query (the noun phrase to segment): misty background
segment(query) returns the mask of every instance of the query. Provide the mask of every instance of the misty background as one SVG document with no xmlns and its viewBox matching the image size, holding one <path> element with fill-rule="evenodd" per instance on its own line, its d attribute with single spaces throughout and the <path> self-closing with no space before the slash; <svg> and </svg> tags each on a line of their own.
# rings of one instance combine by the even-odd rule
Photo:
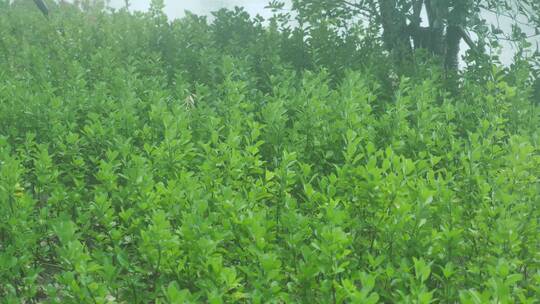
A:
<svg viewBox="0 0 540 304">
<path fill-rule="evenodd" d="M 166 13 L 170 19 L 178 18 L 184 16 L 185 9 L 198 15 L 209 15 L 213 11 L 219 10 L 221 8 L 234 8 L 235 6 L 244 7 L 246 11 L 253 15 L 259 14 L 266 18 L 271 16 L 271 12 L 269 10 L 265 10 L 264 7 L 268 4 L 269 0 L 164 0 L 166 7 Z M 130 9 L 135 10 L 144 11 L 148 9 L 151 1 L 149 0 L 130 0 Z M 111 0 L 110 3 L 111 7 L 117 8 L 121 8 L 125 6 L 125 0 Z"/>
<path fill-rule="evenodd" d="M 199 15 L 211 16 L 211 12 L 224 8 L 232 9 L 236 6 L 243 7 L 252 17 L 258 14 L 266 19 L 272 16 L 271 10 L 265 8 L 269 1 L 267 0 L 164 0 L 165 6 L 165 12 L 170 19 L 180 18 L 185 15 L 186 10 Z M 500 56 L 501 62 L 506 65 L 512 64 L 516 49 L 513 44 L 507 41 L 500 41 L 503 47 Z M 506 17 L 497 17 L 491 13 L 486 13 L 485 18 L 494 24 L 499 26 L 505 31 L 510 31 L 514 20 Z M 151 0 L 130 0 L 130 9 L 134 11 L 146 11 L 150 5 Z M 529 36 L 535 35 L 533 27 L 528 27 L 525 20 L 518 20 L 523 31 Z M 125 0 L 110 0 L 109 5 L 113 8 L 119 9 L 125 6 Z M 540 44 L 540 36 L 534 36 L 529 39 L 535 50 Z M 466 45 L 462 44 L 462 53 L 466 50 Z M 285 2 L 288 6 L 291 2 L 286 0 Z"/>
</svg>

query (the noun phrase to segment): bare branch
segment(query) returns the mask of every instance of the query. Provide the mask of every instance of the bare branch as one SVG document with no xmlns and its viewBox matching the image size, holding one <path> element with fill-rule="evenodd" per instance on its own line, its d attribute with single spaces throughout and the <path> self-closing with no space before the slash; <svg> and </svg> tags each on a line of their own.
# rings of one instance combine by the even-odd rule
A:
<svg viewBox="0 0 540 304">
<path fill-rule="evenodd" d="M 38 7 L 45 17 L 48 17 L 49 13 L 48 7 L 47 6 L 43 0 L 34 0 L 34 2 L 36 5 Z"/>
<path fill-rule="evenodd" d="M 470 49 L 476 50 L 477 46 L 476 45 L 471 38 L 468 32 L 461 26 L 459 26 L 458 29 L 460 35 L 462 39 L 466 42 Z"/>
</svg>

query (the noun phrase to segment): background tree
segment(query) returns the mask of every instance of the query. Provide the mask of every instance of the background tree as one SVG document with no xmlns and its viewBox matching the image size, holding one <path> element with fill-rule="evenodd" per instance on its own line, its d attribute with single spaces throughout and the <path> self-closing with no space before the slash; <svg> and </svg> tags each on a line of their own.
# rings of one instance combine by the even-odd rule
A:
<svg viewBox="0 0 540 304">
<path fill-rule="evenodd" d="M 323 23 L 330 24 L 338 31 L 346 30 L 348 25 L 358 22 L 370 28 L 376 28 L 385 48 L 398 63 L 406 63 L 414 49 L 426 49 L 429 53 L 439 57 L 447 70 L 456 70 L 458 66 L 458 59 L 461 42 L 465 41 L 472 50 L 477 53 L 482 53 L 488 38 L 517 40 L 526 38 L 518 25 L 514 27 L 511 33 L 505 33 L 499 26 L 491 25 L 486 19 L 484 13 L 491 13 L 497 16 L 506 16 L 516 21 L 516 25 L 523 24 L 535 26 L 536 34 L 540 33 L 539 27 L 540 3 L 534 0 L 358 0 L 322 0 L 318 1 L 298 0 L 292 0 L 292 10 L 299 23 L 309 30 Z M 271 1 L 270 7 L 277 9 L 284 9 L 284 4 L 279 1 Z M 478 41 L 474 43 L 470 33 L 478 37 Z"/>
</svg>

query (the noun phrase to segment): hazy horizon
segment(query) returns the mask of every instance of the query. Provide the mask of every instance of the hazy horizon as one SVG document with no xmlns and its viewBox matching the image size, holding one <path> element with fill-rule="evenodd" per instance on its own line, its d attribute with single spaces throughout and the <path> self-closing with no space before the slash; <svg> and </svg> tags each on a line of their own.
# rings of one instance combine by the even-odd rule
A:
<svg viewBox="0 0 540 304">
<path fill-rule="evenodd" d="M 265 8 L 269 1 L 267 0 L 184 0 L 180 1 L 176 0 L 164 0 L 165 6 L 165 12 L 170 20 L 180 18 L 185 15 L 185 11 L 189 11 L 195 14 L 209 16 L 211 12 L 216 11 L 222 8 L 233 8 L 236 6 L 243 7 L 251 16 L 260 15 L 265 18 L 269 18 L 272 14 L 271 11 Z M 515 50 L 511 43 L 502 40 L 503 47 L 500 58 L 503 64 L 507 65 L 512 63 Z M 151 0 L 130 0 L 130 9 L 136 11 L 144 11 L 148 9 L 150 5 Z M 503 17 L 498 20 L 492 15 L 486 15 L 486 19 L 494 24 L 499 24 L 505 30 L 509 30 L 513 21 Z M 110 6 L 114 8 L 121 8 L 125 6 L 125 0 L 110 0 Z M 534 45 L 540 43 L 540 37 L 536 37 L 530 40 Z M 524 28 L 524 31 L 531 35 L 532 29 Z M 464 43 L 462 49 L 467 49 Z M 289 4 L 289 0 L 283 1 Z"/>
<path fill-rule="evenodd" d="M 185 0 L 179 1 L 177 0 L 164 0 L 166 13 L 170 19 L 180 18 L 185 15 L 186 10 L 199 15 L 207 15 L 222 8 L 234 8 L 235 6 L 244 7 L 247 12 L 254 16 L 254 15 L 259 14 L 265 18 L 271 16 L 271 11 L 263 9 L 268 4 L 268 0 Z M 129 7 L 133 10 L 144 11 L 148 9 L 151 1 L 149 0 L 132 0 Z M 111 0 L 110 3 L 111 7 L 118 8 L 124 7 L 126 1 L 122 0 Z"/>
</svg>

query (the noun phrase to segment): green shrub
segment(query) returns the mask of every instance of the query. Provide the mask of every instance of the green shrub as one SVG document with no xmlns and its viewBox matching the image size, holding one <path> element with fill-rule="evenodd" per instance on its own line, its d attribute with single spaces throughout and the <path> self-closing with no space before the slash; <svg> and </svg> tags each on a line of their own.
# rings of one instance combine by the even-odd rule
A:
<svg viewBox="0 0 540 304">
<path fill-rule="evenodd" d="M 516 72 L 494 70 L 489 80 L 480 73 L 465 74 L 457 92 L 446 89 L 446 80 L 435 69 L 421 73 L 430 77 L 402 78 L 393 90 L 364 70 L 344 71 L 339 81 L 323 68 L 298 72 L 278 50 L 287 36 L 251 20 L 239 11 L 217 13 L 214 24 L 194 15 L 169 23 L 151 14 L 80 10 L 68 5 L 57 9 L 49 22 L 26 7 L 1 5 L 7 6 L 0 11 L 0 267 L 0 298 L 3 303 L 387 303 L 486 303 L 535 303 L 540 297 L 540 135 L 540 108 L 532 101 L 530 84 L 522 77 L 506 78 Z M 242 35 L 222 34 L 241 27 Z"/>
</svg>

